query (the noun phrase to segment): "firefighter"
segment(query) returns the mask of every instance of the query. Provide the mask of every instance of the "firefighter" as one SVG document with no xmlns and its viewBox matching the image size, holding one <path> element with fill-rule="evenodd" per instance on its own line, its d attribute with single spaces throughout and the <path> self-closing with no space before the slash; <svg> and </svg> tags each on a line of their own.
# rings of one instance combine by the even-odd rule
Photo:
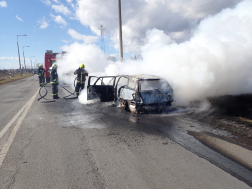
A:
<svg viewBox="0 0 252 189">
<path fill-rule="evenodd" d="M 85 67 L 85 66 L 82 62 L 82 65 L 81 63 L 79 67 L 74 73 L 74 75 L 77 75 L 77 82 L 75 88 L 76 95 L 79 96 L 80 88 L 82 89 L 80 90 L 83 90 L 85 85 L 86 76 L 88 76 L 88 72 L 84 69 Z"/>
<path fill-rule="evenodd" d="M 40 87 L 44 85 L 45 83 L 45 70 L 42 65 L 39 65 L 39 66 L 38 70 L 37 75 L 39 79 L 39 83 Z"/>
<path fill-rule="evenodd" d="M 53 99 L 59 99 L 58 94 L 58 78 L 57 69 L 58 67 L 56 63 L 54 63 L 51 68 L 52 68 L 50 76 L 51 76 L 51 80 L 50 82 L 52 85 L 52 93 Z"/>
</svg>

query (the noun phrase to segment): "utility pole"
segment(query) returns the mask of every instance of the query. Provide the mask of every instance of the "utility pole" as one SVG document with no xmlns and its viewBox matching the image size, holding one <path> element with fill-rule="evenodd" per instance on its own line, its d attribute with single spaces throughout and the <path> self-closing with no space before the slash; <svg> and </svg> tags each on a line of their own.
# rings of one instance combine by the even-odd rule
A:
<svg viewBox="0 0 252 189">
<path fill-rule="evenodd" d="M 122 29 L 121 14 L 121 0 L 118 0 L 118 8 L 119 22 L 119 41 L 120 55 L 120 60 L 122 63 L 123 59 L 123 48 L 122 33 Z"/>
<path fill-rule="evenodd" d="M 26 65 L 25 60 L 24 47 L 30 47 L 28 46 L 23 46 L 23 54 L 24 60 L 25 72 L 26 76 L 27 74 Z"/>
<path fill-rule="evenodd" d="M 103 25 L 100 26 L 101 34 L 101 50 L 104 51 L 105 54 L 105 50 L 104 37 L 104 33 L 105 27 L 104 29 Z"/>
<path fill-rule="evenodd" d="M 18 41 L 18 36 L 28 36 L 26 35 L 17 35 L 17 40 L 18 54 L 19 58 L 20 72 L 20 76 L 22 77 L 21 63 L 20 58 L 19 46 Z"/>
</svg>

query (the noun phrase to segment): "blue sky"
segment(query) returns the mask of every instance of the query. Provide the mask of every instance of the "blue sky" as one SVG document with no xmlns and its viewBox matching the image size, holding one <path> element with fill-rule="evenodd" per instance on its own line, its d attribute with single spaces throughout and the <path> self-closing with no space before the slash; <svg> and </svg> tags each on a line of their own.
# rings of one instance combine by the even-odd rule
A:
<svg viewBox="0 0 252 189">
<path fill-rule="evenodd" d="M 26 38 L 22 36 L 18 37 L 21 61 L 23 64 L 23 46 L 30 46 L 25 48 L 26 65 L 30 65 L 30 57 L 40 63 L 44 63 L 44 53 L 48 50 L 53 50 L 53 52 L 62 52 L 61 47 L 65 45 L 70 45 L 75 42 L 89 44 L 93 43 L 100 47 L 100 25 L 102 24 L 105 29 L 105 42 L 106 56 L 113 55 L 118 57 L 118 0 L 28 0 L 24 1 L 16 0 L 0 0 L 0 69 L 19 68 L 17 44 L 17 35 L 27 34 Z M 133 54 L 141 54 L 141 47 L 146 44 L 146 35 L 149 30 L 156 29 L 161 30 L 172 39 L 173 42 L 180 43 L 187 41 L 192 37 L 192 31 L 196 28 L 200 21 L 211 15 L 215 15 L 225 8 L 232 8 L 243 0 L 218 0 L 205 0 L 203 1 L 187 0 L 121 0 L 122 11 L 123 41 L 124 58 L 128 58 Z"/>
<path fill-rule="evenodd" d="M 68 32 L 70 28 L 79 33 L 85 35 L 95 35 L 90 29 L 90 27 L 82 25 L 79 20 L 74 19 L 75 15 L 74 8 L 71 7 L 71 4 L 66 1 L 57 2 L 51 1 L 51 5 L 46 5 L 46 1 L 36 0 L 21 1 L 13 0 L 8 0 L 2 1 L 0 0 L 0 52 L 0 69 L 19 68 L 17 41 L 17 35 L 21 35 L 25 34 L 28 36 L 19 36 L 18 38 L 21 61 L 23 65 L 23 48 L 25 53 L 26 65 L 30 67 L 31 63 L 30 58 L 37 63 L 43 63 L 44 59 L 44 54 L 46 50 L 53 50 L 53 52 L 62 52 L 61 46 L 73 43 L 75 40 Z M 67 8 L 70 12 L 57 11 L 51 7 L 54 5 L 62 5 Z M 54 20 L 56 16 L 61 16 L 62 20 L 64 19 L 65 23 L 60 21 L 60 19 L 57 21 Z M 98 37 L 95 43 L 100 47 L 100 41 Z M 115 50 L 110 48 L 110 53 L 117 53 Z M 43 22 L 46 23 L 43 28 Z M 106 50 L 109 51 L 109 46 Z M 76 3 L 73 0 L 72 3 Z M 30 47 L 23 47 L 28 46 Z"/>
</svg>

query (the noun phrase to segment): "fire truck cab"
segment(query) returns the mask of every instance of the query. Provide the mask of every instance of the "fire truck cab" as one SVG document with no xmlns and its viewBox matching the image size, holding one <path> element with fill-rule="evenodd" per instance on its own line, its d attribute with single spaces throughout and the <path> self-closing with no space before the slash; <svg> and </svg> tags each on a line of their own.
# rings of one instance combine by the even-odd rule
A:
<svg viewBox="0 0 252 189">
<path fill-rule="evenodd" d="M 62 54 L 62 55 L 66 52 L 58 53 L 53 53 L 53 51 L 51 50 L 46 50 L 45 55 L 44 64 L 44 68 L 46 72 L 45 74 L 45 78 L 47 83 L 50 83 L 50 74 L 49 69 L 52 65 L 55 61 L 56 63 L 56 57 L 58 54 Z"/>
</svg>

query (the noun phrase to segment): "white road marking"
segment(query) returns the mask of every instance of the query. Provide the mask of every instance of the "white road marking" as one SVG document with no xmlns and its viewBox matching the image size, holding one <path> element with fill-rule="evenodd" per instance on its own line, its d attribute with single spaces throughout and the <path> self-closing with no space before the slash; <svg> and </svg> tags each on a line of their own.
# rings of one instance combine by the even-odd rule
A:
<svg viewBox="0 0 252 189">
<path fill-rule="evenodd" d="M 22 108 L 14 117 L 5 127 L 1 132 L 0 135 L 0 139 L 3 135 L 13 123 L 19 116 L 21 113 L 21 116 L 18 121 L 14 128 L 13 129 L 8 139 L 5 144 L 0 153 L 0 168 L 2 164 L 9 149 L 15 137 L 18 130 L 27 114 L 34 100 L 37 95 L 38 91 L 34 94 L 34 95 Z"/>
<path fill-rule="evenodd" d="M 23 114 L 23 112 L 27 106 L 27 105 L 29 101 L 18 111 L 18 112 L 12 119 L 2 130 L 0 133 L 0 140 L 2 137 L 8 130 L 20 115 L 22 112 Z"/>
</svg>

